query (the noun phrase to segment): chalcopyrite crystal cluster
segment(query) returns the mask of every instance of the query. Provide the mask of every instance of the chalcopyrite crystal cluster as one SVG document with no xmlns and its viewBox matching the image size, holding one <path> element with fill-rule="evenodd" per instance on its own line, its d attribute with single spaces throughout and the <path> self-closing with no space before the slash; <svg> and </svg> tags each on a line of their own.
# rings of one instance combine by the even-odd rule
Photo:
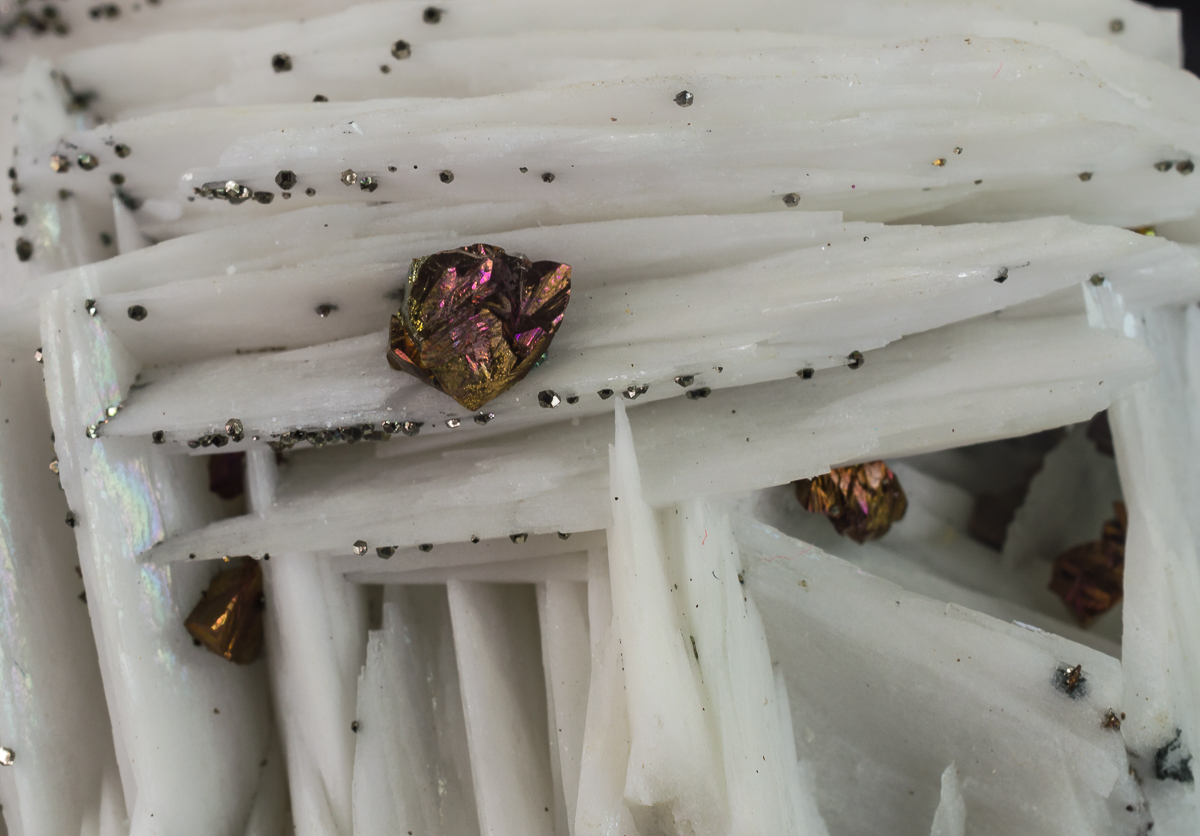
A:
<svg viewBox="0 0 1200 836">
<path fill-rule="evenodd" d="M 1180 15 L 1125 0 L 652 0 L 148 0 L 80 5 L 53 0 L 0 7 L 0 148 L 14 148 L 0 217 L 0 836 L 1192 836 L 1200 830 L 1194 754 L 1200 745 L 1200 80 L 1181 69 Z"/>
</svg>

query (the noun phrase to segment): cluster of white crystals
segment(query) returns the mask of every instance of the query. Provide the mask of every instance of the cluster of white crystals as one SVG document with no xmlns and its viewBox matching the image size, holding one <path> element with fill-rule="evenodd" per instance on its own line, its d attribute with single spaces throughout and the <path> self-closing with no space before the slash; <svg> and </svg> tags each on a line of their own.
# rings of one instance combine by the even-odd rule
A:
<svg viewBox="0 0 1200 836">
<path fill-rule="evenodd" d="M 12 205 L 0 215 L 0 836 L 1148 836 L 1189 836 L 1200 829 L 1192 751 L 1200 751 L 1200 228 L 1200 80 L 1180 69 L 1179 16 L 1126 0 L 133 0 L 33 3 L 0 3 L 0 148 L 12 147 Z M 475 412 L 387 364 L 388 329 L 414 258 L 478 242 L 572 266 L 571 304 L 543 364 Z M 906 490 L 907 514 L 881 539 L 858 545 L 800 506 L 792 482 L 883 458 Z M 236 665 L 194 642 L 183 622 L 215 576 L 241 555 L 260 561 L 262 657 Z M 1055 555 L 1098 537 L 1117 500 L 1127 508 L 1123 601 L 1085 626 L 1046 588 Z M 999 547 L 980 541 L 972 511 L 1021 483 Z M 222 499 L 210 484 L 210 463 L 240 452 L 241 496 Z M 1062 440 L 1032 466 L 1009 441 L 1049 431 Z M 1099 454 L 1084 423 L 1106 410 L 1116 459 Z"/>
</svg>

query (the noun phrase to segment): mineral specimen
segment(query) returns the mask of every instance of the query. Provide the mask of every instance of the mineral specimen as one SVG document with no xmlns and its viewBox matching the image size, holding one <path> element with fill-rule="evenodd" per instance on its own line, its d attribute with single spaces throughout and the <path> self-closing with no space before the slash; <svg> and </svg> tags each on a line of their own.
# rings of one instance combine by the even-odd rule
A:
<svg viewBox="0 0 1200 836">
<path fill-rule="evenodd" d="M 467 409 L 477 410 L 524 378 L 545 353 L 561 322 L 569 299 L 571 267 L 554 261 L 530 262 L 526 257 L 509 255 L 500 248 L 482 243 L 413 260 L 400 311 L 391 318 L 388 358 L 392 367 L 415 376 L 447 394 Z"/>
<path fill-rule="evenodd" d="M 1081 626 L 1087 626 L 1092 620 L 1108 611 L 1123 599 L 1123 587 L 1127 517 L 1125 505 L 1115 501 L 1114 508 L 1116 516 L 1103 524 L 1101 539 L 1076 546 L 1061 554 L 1055 559 L 1049 586 L 1066 604 Z"/>
<path fill-rule="evenodd" d="M 249 664 L 258 658 L 263 644 L 263 584 L 261 567 L 258 562 L 248 557 L 237 558 L 236 565 L 216 575 L 198 603 L 185 620 L 185 627 L 195 640 L 211 651 L 239 665 Z"/>
<path fill-rule="evenodd" d="M 798 480 L 795 484 L 796 498 L 807 511 L 826 515 L 839 533 L 861 543 L 881 537 L 888 531 L 893 523 L 903 518 L 907 508 L 907 498 L 894 473 L 882 460 L 862 464 L 836 468 L 829 473 L 810 479 Z"/>
</svg>

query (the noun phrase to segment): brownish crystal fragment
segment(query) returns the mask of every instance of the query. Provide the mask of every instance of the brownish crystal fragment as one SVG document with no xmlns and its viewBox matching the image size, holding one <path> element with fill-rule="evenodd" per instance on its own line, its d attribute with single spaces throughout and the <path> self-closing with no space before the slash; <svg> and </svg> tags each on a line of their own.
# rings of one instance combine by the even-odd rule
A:
<svg viewBox="0 0 1200 836">
<path fill-rule="evenodd" d="M 1113 504 L 1116 516 L 1104 523 L 1100 540 L 1078 545 L 1059 555 L 1054 561 L 1049 588 L 1063 600 L 1081 626 L 1087 626 L 1093 619 L 1109 610 L 1123 598 L 1124 550 L 1127 520 L 1125 504 L 1117 502 Z"/>
<path fill-rule="evenodd" d="M 888 531 L 893 523 L 903 518 L 907 507 L 906 496 L 896 476 L 882 460 L 833 469 L 830 473 L 811 479 L 800 480 L 795 483 L 796 496 L 806 510 L 828 516 L 838 533 L 861 543 L 881 537 Z"/>
<path fill-rule="evenodd" d="M 482 243 L 413 260 L 400 310 L 391 317 L 388 358 L 392 367 L 415 376 L 447 394 L 468 410 L 477 410 L 524 378 L 545 353 L 560 325 L 569 300 L 571 267 L 554 261 L 531 262 L 525 257 L 506 254 L 503 249 Z"/>
<path fill-rule="evenodd" d="M 219 573 L 212 581 L 200 601 L 185 620 L 185 627 L 194 639 L 211 651 L 238 664 L 248 664 L 258 659 L 263 643 L 263 584 L 261 567 L 258 562 L 248 557 L 235 558 L 232 567 Z"/>
</svg>

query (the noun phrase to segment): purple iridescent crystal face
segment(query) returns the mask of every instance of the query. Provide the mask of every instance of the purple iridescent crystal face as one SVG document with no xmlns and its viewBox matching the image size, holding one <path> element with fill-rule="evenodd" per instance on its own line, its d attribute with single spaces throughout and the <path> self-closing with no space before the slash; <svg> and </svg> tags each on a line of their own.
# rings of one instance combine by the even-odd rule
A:
<svg viewBox="0 0 1200 836">
<path fill-rule="evenodd" d="M 484 244 L 476 244 L 459 249 L 441 252 L 413 262 L 400 311 L 391 317 L 388 358 L 392 367 L 413 375 L 446 393 L 467 409 L 477 410 L 522 379 L 545 353 L 561 322 L 569 300 L 571 267 L 547 260 L 531 264 L 527 258 L 506 254 L 502 248 Z"/>
</svg>

